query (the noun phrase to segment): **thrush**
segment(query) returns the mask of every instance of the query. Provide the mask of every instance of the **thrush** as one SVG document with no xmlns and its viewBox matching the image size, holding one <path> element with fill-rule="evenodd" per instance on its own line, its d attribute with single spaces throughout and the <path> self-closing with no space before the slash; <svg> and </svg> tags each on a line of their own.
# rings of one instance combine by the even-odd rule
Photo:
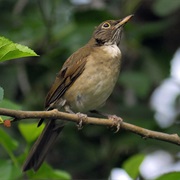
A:
<svg viewBox="0 0 180 180">
<path fill-rule="evenodd" d="M 61 69 L 57 75 L 55 80 L 47 95 L 45 103 L 45 110 L 51 110 L 53 109 L 64 110 L 70 113 L 78 113 L 76 112 L 85 113 L 97 109 L 104 105 L 106 101 L 111 94 L 117 81 L 119 75 L 121 63 L 121 53 L 119 46 L 121 40 L 121 36 L 124 24 L 130 20 L 133 15 L 131 15 L 119 20 L 108 20 L 101 23 L 94 31 L 91 38 L 87 44 L 75 52 L 66 60 Z M 57 119 L 52 119 L 47 122 L 43 131 L 31 149 L 29 154 L 23 166 L 23 171 L 26 171 L 30 169 L 37 171 L 43 162 L 50 148 L 54 143 L 60 133 L 64 127 L 65 122 Z M 38 126 L 44 121 L 41 119 Z"/>
</svg>

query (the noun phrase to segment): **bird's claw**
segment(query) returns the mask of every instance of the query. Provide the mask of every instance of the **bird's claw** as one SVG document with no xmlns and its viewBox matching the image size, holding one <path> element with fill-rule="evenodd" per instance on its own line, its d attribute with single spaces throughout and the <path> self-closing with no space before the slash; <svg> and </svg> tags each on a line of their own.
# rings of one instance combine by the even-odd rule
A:
<svg viewBox="0 0 180 180">
<path fill-rule="evenodd" d="M 78 111 L 77 115 L 80 121 L 79 122 L 78 124 L 77 122 L 77 126 L 78 130 L 81 130 L 83 127 L 83 120 L 84 122 L 87 118 L 87 115 L 85 114 L 79 113 Z"/>
<path fill-rule="evenodd" d="M 116 126 L 116 131 L 113 133 L 116 133 L 120 130 L 121 124 L 123 121 L 123 119 L 122 118 L 115 115 L 108 115 L 108 119 L 112 120 L 114 122 L 113 126 Z"/>
</svg>

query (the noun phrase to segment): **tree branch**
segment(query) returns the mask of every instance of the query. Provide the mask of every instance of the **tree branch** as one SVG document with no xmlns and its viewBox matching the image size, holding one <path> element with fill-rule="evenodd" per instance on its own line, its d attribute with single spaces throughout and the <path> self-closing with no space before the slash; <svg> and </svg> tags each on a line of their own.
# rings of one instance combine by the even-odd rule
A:
<svg viewBox="0 0 180 180">
<path fill-rule="evenodd" d="M 50 111 L 29 111 L 13 110 L 2 108 L 0 108 L 0 115 L 4 115 L 6 116 L 13 117 L 14 119 L 14 121 L 25 119 L 29 119 L 33 118 L 37 119 L 41 118 L 52 119 L 61 119 L 78 123 L 80 123 L 80 120 L 78 115 L 76 114 L 71 114 L 63 112 L 61 112 L 55 109 Z M 134 133 L 139 135 L 143 137 L 144 138 L 150 138 L 159 140 L 164 141 L 178 145 L 180 145 L 180 137 L 176 134 L 168 134 L 160 132 L 158 132 L 150 130 L 134 125 L 125 122 L 121 122 L 121 124 L 120 128 Z M 117 123 L 115 123 L 115 121 L 108 119 L 106 119 L 89 117 L 87 118 L 82 119 L 82 124 L 90 124 L 107 126 L 112 127 L 117 127 Z"/>
</svg>

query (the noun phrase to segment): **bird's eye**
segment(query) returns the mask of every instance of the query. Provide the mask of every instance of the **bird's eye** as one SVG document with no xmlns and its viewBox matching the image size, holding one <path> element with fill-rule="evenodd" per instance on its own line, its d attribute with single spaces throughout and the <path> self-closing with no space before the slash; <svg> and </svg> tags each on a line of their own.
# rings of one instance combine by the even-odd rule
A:
<svg viewBox="0 0 180 180">
<path fill-rule="evenodd" d="M 102 26 L 102 28 L 106 29 L 110 28 L 111 25 L 107 22 L 105 22 Z"/>
</svg>

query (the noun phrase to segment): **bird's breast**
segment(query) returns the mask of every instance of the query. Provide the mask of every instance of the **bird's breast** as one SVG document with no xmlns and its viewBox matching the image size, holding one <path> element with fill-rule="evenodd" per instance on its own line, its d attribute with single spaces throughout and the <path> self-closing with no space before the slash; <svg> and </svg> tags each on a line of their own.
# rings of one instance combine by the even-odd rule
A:
<svg viewBox="0 0 180 180">
<path fill-rule="evenodd" d="M 66 92 L 64 96 L 67 101 L 70 105 L 73 110 L 76 111 L 80 112 L 84 112 L 95 109 L 103 105 L 112 92 L 117 81 L 117 80 L 119 73 L 120 65 L 121 53 L 118 47 L 114 45 L 110 46 L 103 46 L 93 49 L 89 56 L 87 57 L 87 61 L 83 72 L 77 79 L 74 83 Z"/>
</svg>

